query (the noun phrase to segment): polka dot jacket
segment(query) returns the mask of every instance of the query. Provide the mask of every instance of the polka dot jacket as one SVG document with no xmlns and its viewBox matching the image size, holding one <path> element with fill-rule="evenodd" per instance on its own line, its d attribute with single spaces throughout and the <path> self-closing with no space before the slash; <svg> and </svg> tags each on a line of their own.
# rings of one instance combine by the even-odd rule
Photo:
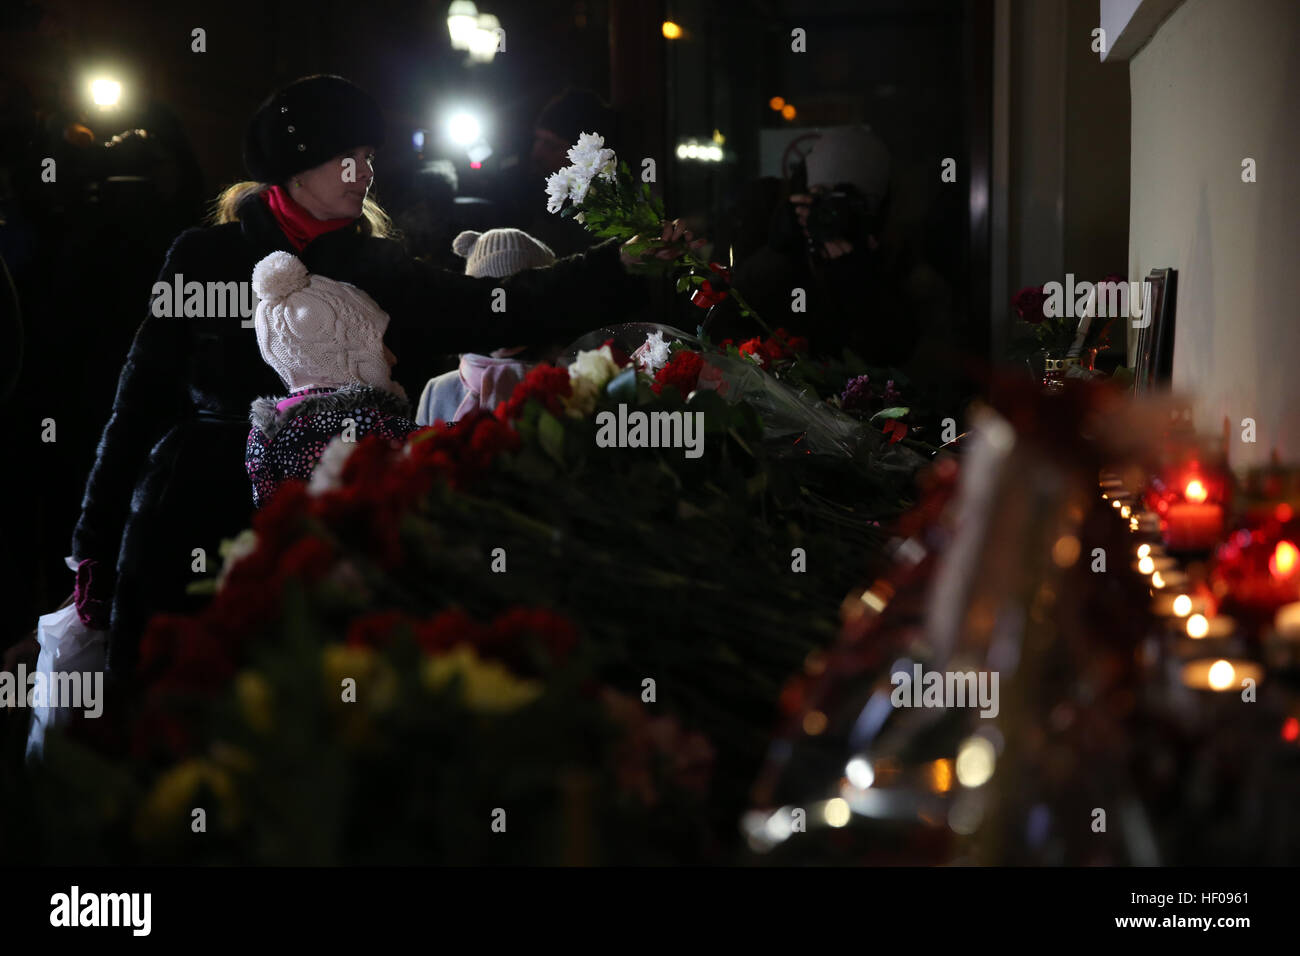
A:
<svg viewBox="0 0 1300 956">
<path fill-rule="evenodd" d="M 247 440 L 245 466 L 252 483 L 254 503 L 259 509 L 269 501 L 281 483 L 289 479 L 309 480 L 330 440 L 345 433 L 350 421 L 355 424 L 355 439 L 374 434 L 400 441 L 417 428 L 407 401 L 388 392 L 368 386 L 357 384 L 334 388 L 308 388 L 291 393 L 292 405 L 283 398 L 260 398 L 253 403 L 250 414 L 252 426 Z"/>
</svg>

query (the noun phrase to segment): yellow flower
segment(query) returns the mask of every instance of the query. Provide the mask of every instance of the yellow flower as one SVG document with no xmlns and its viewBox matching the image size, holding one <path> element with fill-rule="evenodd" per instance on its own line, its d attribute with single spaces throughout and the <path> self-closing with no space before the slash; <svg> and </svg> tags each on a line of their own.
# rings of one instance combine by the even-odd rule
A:
<svg viewBox="0 0 1300 956">
<path fill-rule="evenodd" d="M 480 660 L 468 645 L 459 645 L 449 653 L 425 660 L 422 671 L 423 684 L 429 689 L 438 690 L 459 677 L 462 700 L 467 708 L 477 713 L 507 713 L 518 709 L 536 700 L 543 692 L 543 685 L 537 681 L 517 678 L 499 663 Z"/>
<path fill-rule="evenodd" d="M 268 731 L 272 727 L 271 699 L 272 695 L 270 686 L 262 674 L 252 671 L 244 671 L 237 676 L 235 682 L 235 691 L 240 711 L 247 725 L 252 729 L 260 733 Z"/>
<path fill-rule="evenodd" d="M 345 688 L 342 681 L 350 678 L 354 683 L 355 702 L 372 711 L 381 712 L 390 708 L 396 700 L 398 692 L 397 676 L 388 662 L 369 648 L 330 643 L 323 648 L 322 659 L 327 695 L 336 703 L 352 703 L 353 694 L 349 694 L 349 700 L 344 701 Z"/>
<path fill-rule="evenodd" d="M 227 772 L 206 759 L 195 758 L 182 762 L 159 777 L 149 795 L 142 805 L 135 821 L 135 836 L 142 842 L 171 841 L 189 832 L 193 819 L 192 814 L 202 787 L 206 785 L 219 802 L 217 807 L 204 807 L 210 825 L 218 809 L 226 809 L 225 819 L 230 820 L 234 796 L 234 786 Z"/>
</svg>

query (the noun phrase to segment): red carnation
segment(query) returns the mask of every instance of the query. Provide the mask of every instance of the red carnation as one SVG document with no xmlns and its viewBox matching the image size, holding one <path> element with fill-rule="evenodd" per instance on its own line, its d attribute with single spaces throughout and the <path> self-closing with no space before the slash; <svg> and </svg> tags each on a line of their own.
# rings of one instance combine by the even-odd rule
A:
<svg viewBox="0 0 1300 956">
<path fill-rule="evenodd" d="M 663 388 L 668 385 L 675 386 L 682 396 L 686 396 L 696 389 L 699 377 L 704 364 L 699 354 L 689 349 L 681 349 L 675 353 L 667 364 L 659 370 L 651 387 L 656 394 L 660 394 Z"/>
<path fill-rule="evenodd" d="M 396 610 L 385 610 L 368 613 L 356 618 L 350 623 L 346 637 L 346 643 L 351 646 L 381 649 L 390 645 L 397 631 L 407 620 L 406 615 Z"/>
<path fill-rule="evenodd" d="M 728 298 L 729 293 L 719 288 L 715 288 L 709 280 L 704 280 L 692 296 L 691 300 L 694 305 L 701 308 L 709 308 Z"/>
<path fill-rule="evenodd" d="M 602 344 L 602 347 L 608 347 L 614 362 L 621 369 L 626 367 L 632 361 L 631 357 L 618 346 L 615 343 L 614 338 L 606 339 Z"/>
<path fill-rule="evenodd" d="M 416 638 L 421 648 L 426 654 L 435 655 L 445 653 L 460 644 L 467 644 L 477 648 L 483 641 L 486 629 L 461 609 L 453 608 L 440 613 L 428 620 L 416 624 Z"/>
<path fill-rule="evenodd" d="M 757 359 L 761 367 L 765 368 L 778 356 L 774 355 L 772 349 L 759 338 L 755 337 L 742 343 L 739 347 L 740 354 L 744 356 L 752 356 Z"/>
<path fill-rule="evenodd" d="M 516 387 L 504 407 L 504 417 L 509 420 L 516 419 L 521 415 L 525 406 L 531 398 L 543 404 L 552 415 L 560 415 L 563 411 L 562 399 L 573 394 L 567 369 L 542 364 L 532 369 Z"/>
<path fill-rule="evenodd" d="M 883 433 L 890 436 L 889 443 L 896 443 L 906 436 L 909 429 L 908 425 L 895 419 L 888 419 L 882 429 Z"/>
</svg>

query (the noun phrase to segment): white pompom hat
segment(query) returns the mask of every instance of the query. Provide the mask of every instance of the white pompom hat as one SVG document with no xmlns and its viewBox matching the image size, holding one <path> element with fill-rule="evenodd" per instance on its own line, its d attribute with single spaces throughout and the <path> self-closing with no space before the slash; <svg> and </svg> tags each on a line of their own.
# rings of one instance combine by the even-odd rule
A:
<svg viewBox="0 0 1300 956">
<path fill-rule="evenodd" d="M 400 386 L 393 382 L 384 352 L 383 336 L 390 316 L 363 290 L 344 282 L 309 274 L 302 261 L 290 253 L 277 250 L 259 261 L 253 271 L 252 286 L 260 300 L 254 317 L 256 336 L 262 356 L 292 391 L 310 386 L 333 387 L 361 383 L 401 395 Z"/>
<path fill-rule="evenodd" d="M 465 231 L 456 236 L 452 244 L 453 252 L 467 259 L 465 271 L 468 276 L 504 278 L 528 268 L 549 266 L 557 260 L 554 252 L 546 245 L 524 231 L 511 228 L 497 228 L 485 232 Z"/>
</svg>

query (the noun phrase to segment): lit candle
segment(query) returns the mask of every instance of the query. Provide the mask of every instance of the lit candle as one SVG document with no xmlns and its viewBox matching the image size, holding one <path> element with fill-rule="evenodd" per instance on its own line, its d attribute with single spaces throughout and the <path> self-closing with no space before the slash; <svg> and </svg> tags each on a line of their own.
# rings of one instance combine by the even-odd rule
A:
<svg viewBox="0 0 1300 956">
<path fill-rule="evenodd" d="M 1153 587 L 1159 589 L 1167 589 L 1181 593 L 1188 589 L 1190 581 L 1189 575 L 1183 572 L 1174 570 L 1166 570 L 1153 573 L 1151 582 Z"/>
<path fill-rule="evenodd" d="M 1289 641 L 1300 641 L 1300 602 L 1294 602 L 1280 607 L 1275 617 L 1275 632 L 1279 637 Z"/>
<path fill-rule="evenodd" d="M 1152 603 L 1152 611 L 1159 616 L 1186 618 L 1193 614 L 1204 614 L 1207 608 L 1207 603 L 1204 598 L 1193 597 L 1185 593 L 1172 594 L 1166 591 L 1155 596 Z"/>
<path fill-rule="evenodd" d="M 1182 673 L 1182 684 L 1193 689 L 1220 692 L 1239 691 L 1246 680 L 1253 680 L 1257 685 L 1263 678 L 1263 669 L 1257 664 L 1247 660 L 1206 658 L 1191 661 L 1183 666 Z"/>
<path fill-rule="evenodd" d="M 1221 639 L 1231 636 L 1236 628 L 1236 621 L 1222 614 L 1208 619 L 1203 613 L 1194 613 L 1187 618 L 1185 628 L 1187 635 L 1193 639 Z"/>
<path fill-rule="evenodd" d="M 1134 562 L 1133 567 L 1139 574 L 1150 575 L 1156 572 L 1162 572 L 1171 571 L 1177 567 L 1176 559 L 1165 556 L 1153 556 L 1149 554 Z"/>
<path fill-rule="evenodd" d="M 1207 550 L 1219 542 L 1223 532 L 1223 510 L 1219 504 L 1203 503 L 1171 503 L 1165 515 L 1164 540 L 1169 549 L 1182 551 Z"/>
</svg>

